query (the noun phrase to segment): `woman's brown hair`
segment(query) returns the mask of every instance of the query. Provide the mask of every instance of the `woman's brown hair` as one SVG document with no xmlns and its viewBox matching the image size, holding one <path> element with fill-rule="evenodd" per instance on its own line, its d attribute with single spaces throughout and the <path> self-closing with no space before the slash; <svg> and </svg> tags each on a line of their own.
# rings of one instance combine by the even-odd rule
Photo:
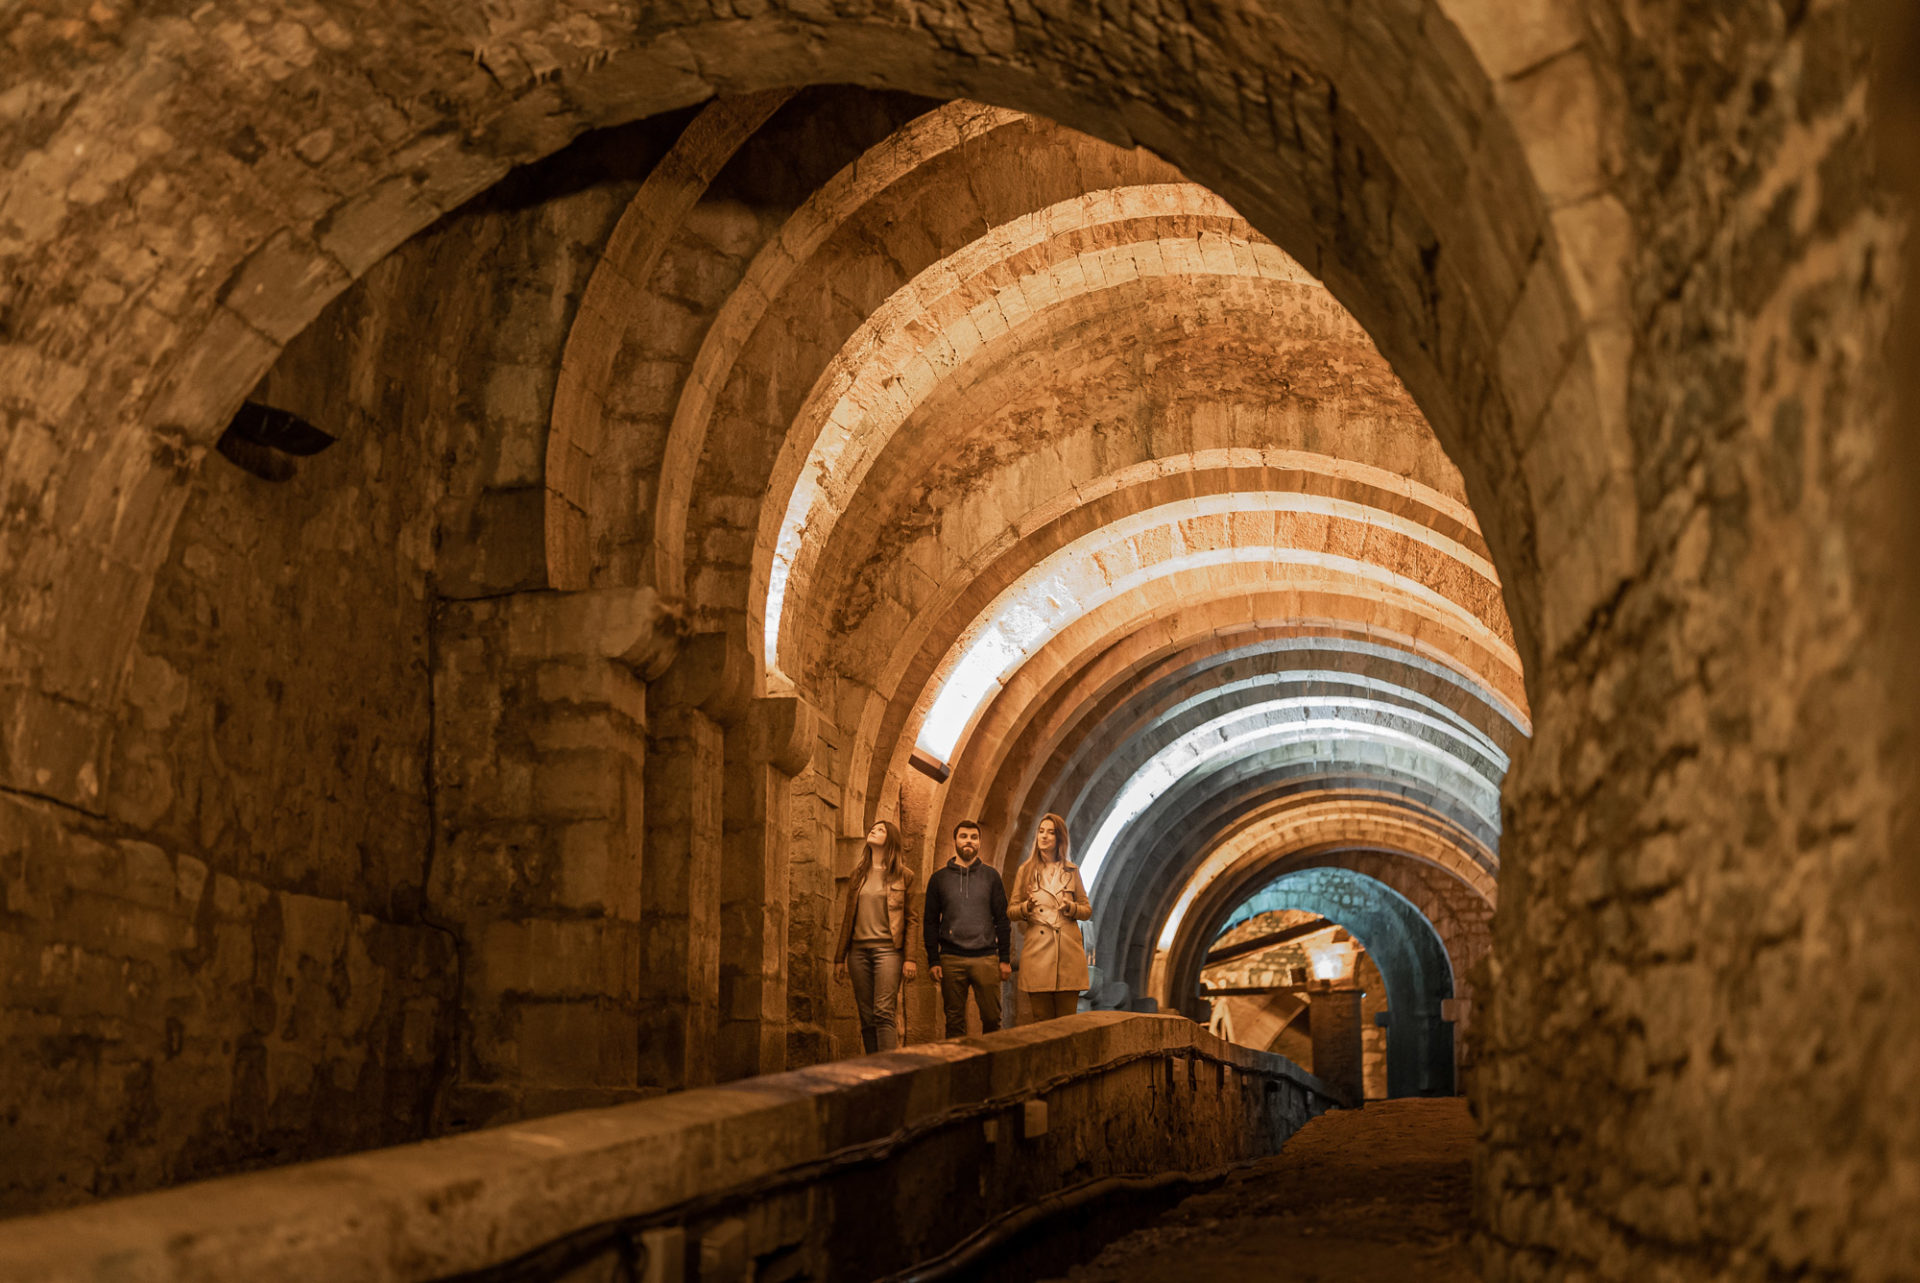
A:
<svg viewBox="0 0 1920 1283">
<path fill-rule="evenodd" d="M 886 830 L 886 839 L 881 849 L 882 867 L 887 876 L 891 876 L 899 871 L 902 841 L 899 829 L 893 822 L 885 820 L 875 821 Z M 866 857 L 869 862 L 873 860 L 872 849 L 870 845 L 866 849 Z"/>
<path fill-rule="evenodd" d="M 1070 847 L 1070 838 L 1065 820 L 1059 814 L 1049 812 L 1041 817 L 1040 824 L 1052 821 L 1056 840 L 1053 858 L 1064 863 L 1068 858 Z M 1038 842 L 1038 825 L 1037 823 L 1035 843 L 1028 862 L 1037 862 L 1043 859 Z"/>
</svg>

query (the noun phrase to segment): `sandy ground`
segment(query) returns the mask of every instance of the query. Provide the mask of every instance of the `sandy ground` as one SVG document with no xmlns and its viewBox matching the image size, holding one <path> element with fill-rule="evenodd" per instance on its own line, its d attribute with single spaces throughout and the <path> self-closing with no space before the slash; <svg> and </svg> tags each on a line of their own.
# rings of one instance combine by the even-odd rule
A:
<svg viewBox="0 0 1920 1283">
<path fill-rule="evenodd" d="M 1379 1101 L 1360 1111 L 1337 1111 L 1318 1118 L 1291 1139 L 1281 1154 L 1241 1173 L 1220 1188 L 1190 1198 L 1152 1224 L 1112 1243 L 1089 1264 L 1076 1267 L 1065 1277 L 1072 1283 L 1097 1283 L 1253 1279 L 1314 1283 L 1463 1283 L 1476 1278 L 1467 1247 L 1473 1129 L 1464 1099 Z"/>
</svg>

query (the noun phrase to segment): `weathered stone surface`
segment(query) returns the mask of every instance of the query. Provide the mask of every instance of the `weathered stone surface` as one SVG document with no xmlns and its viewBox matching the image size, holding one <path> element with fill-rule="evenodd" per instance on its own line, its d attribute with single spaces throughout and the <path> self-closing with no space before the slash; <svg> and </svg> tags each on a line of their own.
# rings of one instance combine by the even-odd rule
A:
<svg viewBox="0 0 1920 1283">
<path fill-rule="evenodd" d="M 424 891 L 434 919 L 449 924 L 460 943 L 463 1021 L 456 1063 L 440 1105 L 440 1126 L 461 1127 L 643 1095 L 638 1046 L 646 952 L 642 874 L 647 814 L 648 692 L 628 661 L 637 628 L 640 659 L 651 658 L 658 619 L 649 595 L 605 593 L 527 593 L 479 602 L 444 602 L 435 618 L 434 863 Z"/>
<path fill-rule="evenodd" d="M 195 855 L 116 834 L 112 825 L 79 826 L 45 803 L 0 798 L 0 1052 L 9 1068 L 0 1078 L 0 1107 L 8 1139 L 0 1208 L 9 1212 L 69 1204 L 274 1162 L 395 1143 L 422 1135 L 455 1017 L 454 953 L 447 935 L 429 926 L 386 921 L 339 899 L 304 894 L 210 865 Z"/>
<path fill-rule="evenodd" d="M 106 1279 L 134 1268 L 153 1278 L 351 1277 L 369 1280 L 429 1280 L 504 1262 L 565 1236 L 697 1201 L 706 1210 L 680 1219 L 693 1239 L 728 1219 L 745 1220 L 752 1255 L 781 1253 L 794 1277 L 880 1276 L 954 1245 L 990 1218 L 1093 1176 L 1151 1172 L 1167 1166 L 1202 1169 L 1268 1153 L 1330 1102 L 1325 1086 L 1283 1060 L 1224 1044 L 1182 1019 L 1089 1013 L 1047 1028 L 764 1078 L 749 1086 L 705 1090 L 217 1183 L 0 1227 L 0 1271 L 20 1283 Z M 829 1166 L 793 1204 L 779 1177 L 866 1148 L 873 1159 Z M 1046 1136 L 1023 1142 L 1017 1125 L 1025 1102 L 1048 1103 Z M 894 1190 L 887 1232 L 877 1232 L 873 1211 L 879 1190 Z"/>
</svg>

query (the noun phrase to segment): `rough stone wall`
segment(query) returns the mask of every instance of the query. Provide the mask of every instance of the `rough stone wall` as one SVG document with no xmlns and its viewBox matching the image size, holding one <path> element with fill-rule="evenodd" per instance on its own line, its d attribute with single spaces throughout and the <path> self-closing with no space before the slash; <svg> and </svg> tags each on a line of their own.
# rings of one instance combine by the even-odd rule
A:
<svg viewBox="0 0 1920 1283">
<path fill-rule="evenodd" d="M 640 1091 L 642 978 L 645 973 L 642 870 L 647 704 L 645 687 L 635 674 L 595 650 L 622 603 L 595 596 L 534 593 L 440 606 L 434 652 L 434 846 L 427 892 L 429 912 L 459 939 L 462 991 L 456 1062 L 436 1122 L 454 1128 L 634 1098 Z"/>
<path fill-rule="evenodd" d="M 21 1161 L 0 1165 L 0 1210 L 50 1206 L 233 1170 L 412 1140 L 430 1132 L 436 1094 L 451 1072 L 462 969 L 451 936 L 422 901 L 432 839 L 428 666 L 433 598 L 529 586 L 545 568 L 539 515 L 540 453 L 568 312 L 613 217 L 679 122 L 674 118 L 605 134 L 518 175 L 384 260 L 292 342 L 254 396 L 305 416 L 341 440 L 280 485 L 259 481 L 214 455 L 198 473 L 129 660 L 101 793 L 104 821 L 10 799 L 5 841 L 5 1052 L 0 1054 L 0 1109 L 17 1122 Z"/>
<path fill-rule="evenodd" d="M 129 663 L 99 824 L 48 808 L 8 833 L 10 868 L 5 1086 L 25 1147 L 5 1168 L 0 1206 L 44 1206 L 253 1166 L 420 1137 L 448 1046 L 454 980 L 449 939 L 418 918 L 428 835 L 427 581 L 433 542 L 434 463 L 428 442 L 404 429 L 403 385 L 364 377 L 390 334 L 377 302 L 401 273 L 385 266 L 295 344 L 261 395 L 311 418 L 341 440 L 280 485 L 257 480 L 218 457 L 200 472 Z"/>
<path fill-rule="evenodd" d="M 420 1136 L 451 1022 L 452 948 L 441 933 L 358 910 L 345 900 L 288 890 L 284 884 L 224 873 L 190 850 L 168 849 L 110 825 L 83 825 L 52 808 L 9 798 L 0 803 L 0 874 L 6 906 L 0 917 L 0 1064 L 0 1117 L 6 1120 L 8 1151 L 0 1170 L 0 1214 L 54 1207 L 246 1168 L 397 1142 Z"/>
<path fill-rule="evenodd" d="M 1872 43 L 1865 5 L 1634 5 L 1609 32 L 1631 132 L 1615 181 L 1635 219 L 1634 316 L 1638 337 L 1629 396 L 1642 521 L 1640 574 L 1531 678 L 1539 735 L 1511 778 L 1486 1058 L 1475 1089 L 1485 1128 L 1479 1180 L 1491 1279 L 1642 1276 L 1637 1261 L 1667 1279 L 1908 1278 L 1920 1253 L 1914 1202 L 1914 926 L 1889 844 L 1895 757 L 1886 645 L 1892 544 L 1880 351 L 1897 270 L 1895 231 L 1875 191 L 1863 74 Z"/>
</svg>

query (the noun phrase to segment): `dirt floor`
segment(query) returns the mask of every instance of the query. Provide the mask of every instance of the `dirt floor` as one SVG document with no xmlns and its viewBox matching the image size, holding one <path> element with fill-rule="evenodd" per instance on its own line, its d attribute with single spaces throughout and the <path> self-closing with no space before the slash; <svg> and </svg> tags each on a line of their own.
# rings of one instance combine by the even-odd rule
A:
<svg viewBox="0 0 1920 1283">
<path fill-rule="evenodd" d="M 1281 1154 L 1241 1173 L 1220 1188 L 1189 1198 L 1157 1221 L 1110 1244 L 1098 1257 L 1065 1276 L 1072 1283 L 1189 1283 L 1193 1280 L 1253 1278 L 1307 1283 L 1465 1283 L 1476 1278 L 1467 1244 L 1473 1128 L 1464 1100 L 1455 1098 L 1388 1101 L 1321 1116 L 1291 1139 Z"/>
</svg>

